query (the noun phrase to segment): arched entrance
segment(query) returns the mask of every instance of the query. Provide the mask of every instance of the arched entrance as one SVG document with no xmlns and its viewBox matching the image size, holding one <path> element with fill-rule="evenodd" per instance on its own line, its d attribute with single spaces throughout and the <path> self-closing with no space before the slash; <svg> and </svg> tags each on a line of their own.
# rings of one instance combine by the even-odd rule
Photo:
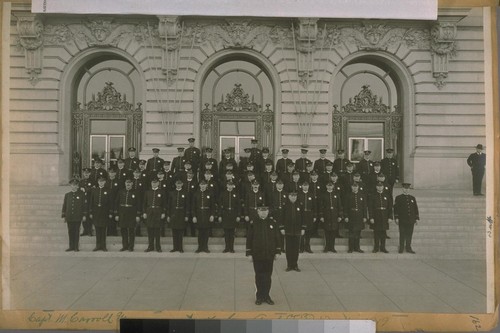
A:
<svg viewBox="0 0 500 333">
<path fill-rule="evenodd" d="M 133 59 L 121 50 L 109 49 L 103 50 L 89 49 L 76 56 L 65 71 L 63 79 L 64 85 L 61 89 L 64 93 L 62 100 L 63 108 L 62 118 L 65 125 L 64 136 L 64 150 L 68 163 L 67 169 L 70 176 L 80 176 L 82 167 L 91 167 L 97 157 L 105 161 L 105 167 L 113 166 L 118 158 L 123 157 L 127 147 L 133 146 L 140 149 L 142 138 L 142 119 L 143 115 L 142 104 L 144 100 L 144 81 L 143 74 Z"/>
<path fill-rule="evenodd" d="M 402 63 L 389 54 L 379 53 L 360 52 L 344 59 L 338 66 L 334 74 L 331 86 L 332 101 L 332 142 L 334 147 L 345 149 L 349 159 L 356 163 L 362 159 L 363 150 L 372 150 L 371 160 L 380 160 L 385 157 L 385 149 L 393 148 L 400 165 L 400 178 L 411 183 L 413 179 L 413 166 L 410 159 L 414 150 L 414 129 L 413 86 L 411 76 Z"/>
<path fill-rule="evenodd" d="M 201 147 L 212 147 L 219 157 L 223 149 L 229 148 L 233 150 L 236 158 L 242 153 L 243 149 L 250 146 L 250 140 L 254 138 L 259 140 L 259 146 L 270 148 L 272 155 L 276 151 L 275 147 L 280 144 L 279 135 L 277 131 L 277 102 L 279 93 L 277 88 L 277 73 L 273 72 L 274 68 L 265 58 L 250 51 L 235 51 L 227 50 L 216 54 L 206 61 L 198 75 L 199 89 L 196 102 L 200 108 L 199 128 Z"/>
</svg>

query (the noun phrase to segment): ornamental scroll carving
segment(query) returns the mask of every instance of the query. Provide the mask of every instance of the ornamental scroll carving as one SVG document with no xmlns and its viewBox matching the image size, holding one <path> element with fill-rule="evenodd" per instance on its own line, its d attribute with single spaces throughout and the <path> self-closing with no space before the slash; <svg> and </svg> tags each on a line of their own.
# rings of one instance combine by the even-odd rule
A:
<svg viewBox="0 0 500 333">
<path fill-rule="evenodd" d="M 349 103 L 342 107 L 340 111 L 342 113 L 391 113 L 390 107 L 384 104 L 382 97 L 379 97 L 372 92 L 369 88 L 369 85 L 363 85 L 361 91 L 356 96 L 349 98 Z"/>
<path fill-rule="evenodd" d="M 134 112 L 134 107 L 132 103 L 128 103 L 126 99 L 126 94 L 122 94 L 117 91 L 113 86 L 113 82 L 106 82 L 104 87 L 102 91 L 97 93 L 97 99 L 95 94 L 92 94 L 92 100 L 84 105 L 83 109 L 80 108 L 82 104 L 78 103 L 79 109 L 83 111 L 88 111 L 92 112 L 99 111 L 111 111 L 130 112 Z"/>
<path fill-rule="evenodd" d="M 440 22 L 432 27 L 431 32 L 431 45 L 430 45 L 432 57 L 432 62 L 433 76 L 436 80 L 435 84 L 440 90 L 445 84 L 445 80 L 448 76 L 448 63 L 451 58 L 456 55 L 457 49 L 455 38 L 456 38 L 457 27 L 455 23 L 449 22 Z"/>
<path fill-rule="evenodd" d="M 241 86 L 241 84 L 237 83 L 231 92 L 226 94 L 226 97 L 224 101 L 224 96 L 221 96 L 221 101 L 214 106 L 215 112 L 258 112 L 262 107 L 254 102 L 254 96 L 250 99 L 249 94 L 245 93 L 245 92 Z"/>
</svg>

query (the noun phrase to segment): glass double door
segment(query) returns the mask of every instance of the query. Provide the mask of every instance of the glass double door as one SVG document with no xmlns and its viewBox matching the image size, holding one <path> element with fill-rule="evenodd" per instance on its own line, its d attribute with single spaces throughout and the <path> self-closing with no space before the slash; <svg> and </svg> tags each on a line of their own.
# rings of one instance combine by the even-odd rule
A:
<svg viewBox="0 0 500 333">
<path fill-rule="evenodd" d="M 125 147 L 126 143 L 126 120 L 91 120 L 90 149 L 90 156 L 91 166 L 94 167 L 94 161 L 98 158 L 102 160 L 104 164 L 103 167 L 107 168 L 116 166 L 117 160 L 120 158 L 124 158 Z"/>
<path fill-rule="evenodd" d="M 245 148 L 251 148 L 251 139 L 255 139 L 255 133 L 256 125 L 255 121 L 224 120 L 219 122 L 219 158 L 222 158 L 223 151 L 228 148 L 233 152 L 234 158 L 238 161 L 240 156 L 243 154 Z"/>
</svg>

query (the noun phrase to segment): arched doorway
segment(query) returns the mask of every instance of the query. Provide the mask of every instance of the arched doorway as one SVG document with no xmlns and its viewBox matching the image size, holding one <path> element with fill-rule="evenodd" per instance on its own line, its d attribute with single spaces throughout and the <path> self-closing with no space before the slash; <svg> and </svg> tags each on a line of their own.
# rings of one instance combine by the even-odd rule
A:
<svg viewBox="0 0 500 333">
<path fill-rule="evenodd" d="M 385 149 L 393 148 L 400 165 L 400 178 L 412 183 L 413 177 L 413 166 L 411 162 L 411 158 L 414 148 L 414 133 L 413 87 L 411 76 L 403 65 L 389 54 L 361 52 L 345 59 L 338 65 L 333 77 L 332 90 L 332 142 L 334 147 L 346 149 L 347 157 L 356 163 L 362 159 L 363 150 L 372 150 L 371 160 L 378 161 L 385 157 Z"/>
<path fill-rule="evenodd" d="M 69 163 L 68 168 L 70 176 L 80 176 L 82 167 L 92 167 L 96 157 L 104 160 L 106 168 L 115 165 L 117 159 L 124 156 L 126 148 L 132 146 L 140 149 L 141 145 L 144 91 L 144 80 L 142 72 L 138 68 L 121 50 L 86 50 L 79 56 L 75 57 L 73 62 L 65 72 L 62 102 L 65 110 L 70 110 L 63 118 L 69 127 L 66 131 L 65 146 L 69 148 L 65 150 Z"/>
<path fill-rule="evenodd" d="M 259 146 L 269 148 L 273 154 L 277 145 L 276 116 L 277 93 L 275 77 L 277 73 L 272 73 L 268 66 L 255 56 L 250 55 L 251 51 L 233 51 L 227 50 L 213 56 L 200 71 L 198 100 L 200 111 L 199 128 L 201 147 L 211 147 L 219 157 L 224 149 L 229 148 L 233 150 L 237 159 L 246 147 L 250 147 L 250 140 L 254 138 L 259 140 Z"/>
</svg>

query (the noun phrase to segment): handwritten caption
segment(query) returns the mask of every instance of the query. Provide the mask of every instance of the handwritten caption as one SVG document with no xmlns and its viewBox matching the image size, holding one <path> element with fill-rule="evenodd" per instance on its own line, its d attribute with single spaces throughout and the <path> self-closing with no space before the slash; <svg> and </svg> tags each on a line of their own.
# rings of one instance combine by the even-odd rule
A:
<svg viewBox="0 0 500 333">
<path fill-rule="evenodd" d="M 31 312 L 27 318 L 28 323 L 34 323 L 39 328 L 46 326 L 54 327 L 59 325 L 78 324 L 92 324 L 117 325 L 120 320 L 126 316 L 121 312 L 104 312 L 97 315 L 90 315 L 79 312 Z"/>
<path fill-rule="evenodd" d="M 492 217 L 490 216 L 489 215 L 486 219 L 487 223 L 487 232 L 488 238 L 492 238 L 493 230 L 493 224 L 494 222 Z"/>
</svg>

